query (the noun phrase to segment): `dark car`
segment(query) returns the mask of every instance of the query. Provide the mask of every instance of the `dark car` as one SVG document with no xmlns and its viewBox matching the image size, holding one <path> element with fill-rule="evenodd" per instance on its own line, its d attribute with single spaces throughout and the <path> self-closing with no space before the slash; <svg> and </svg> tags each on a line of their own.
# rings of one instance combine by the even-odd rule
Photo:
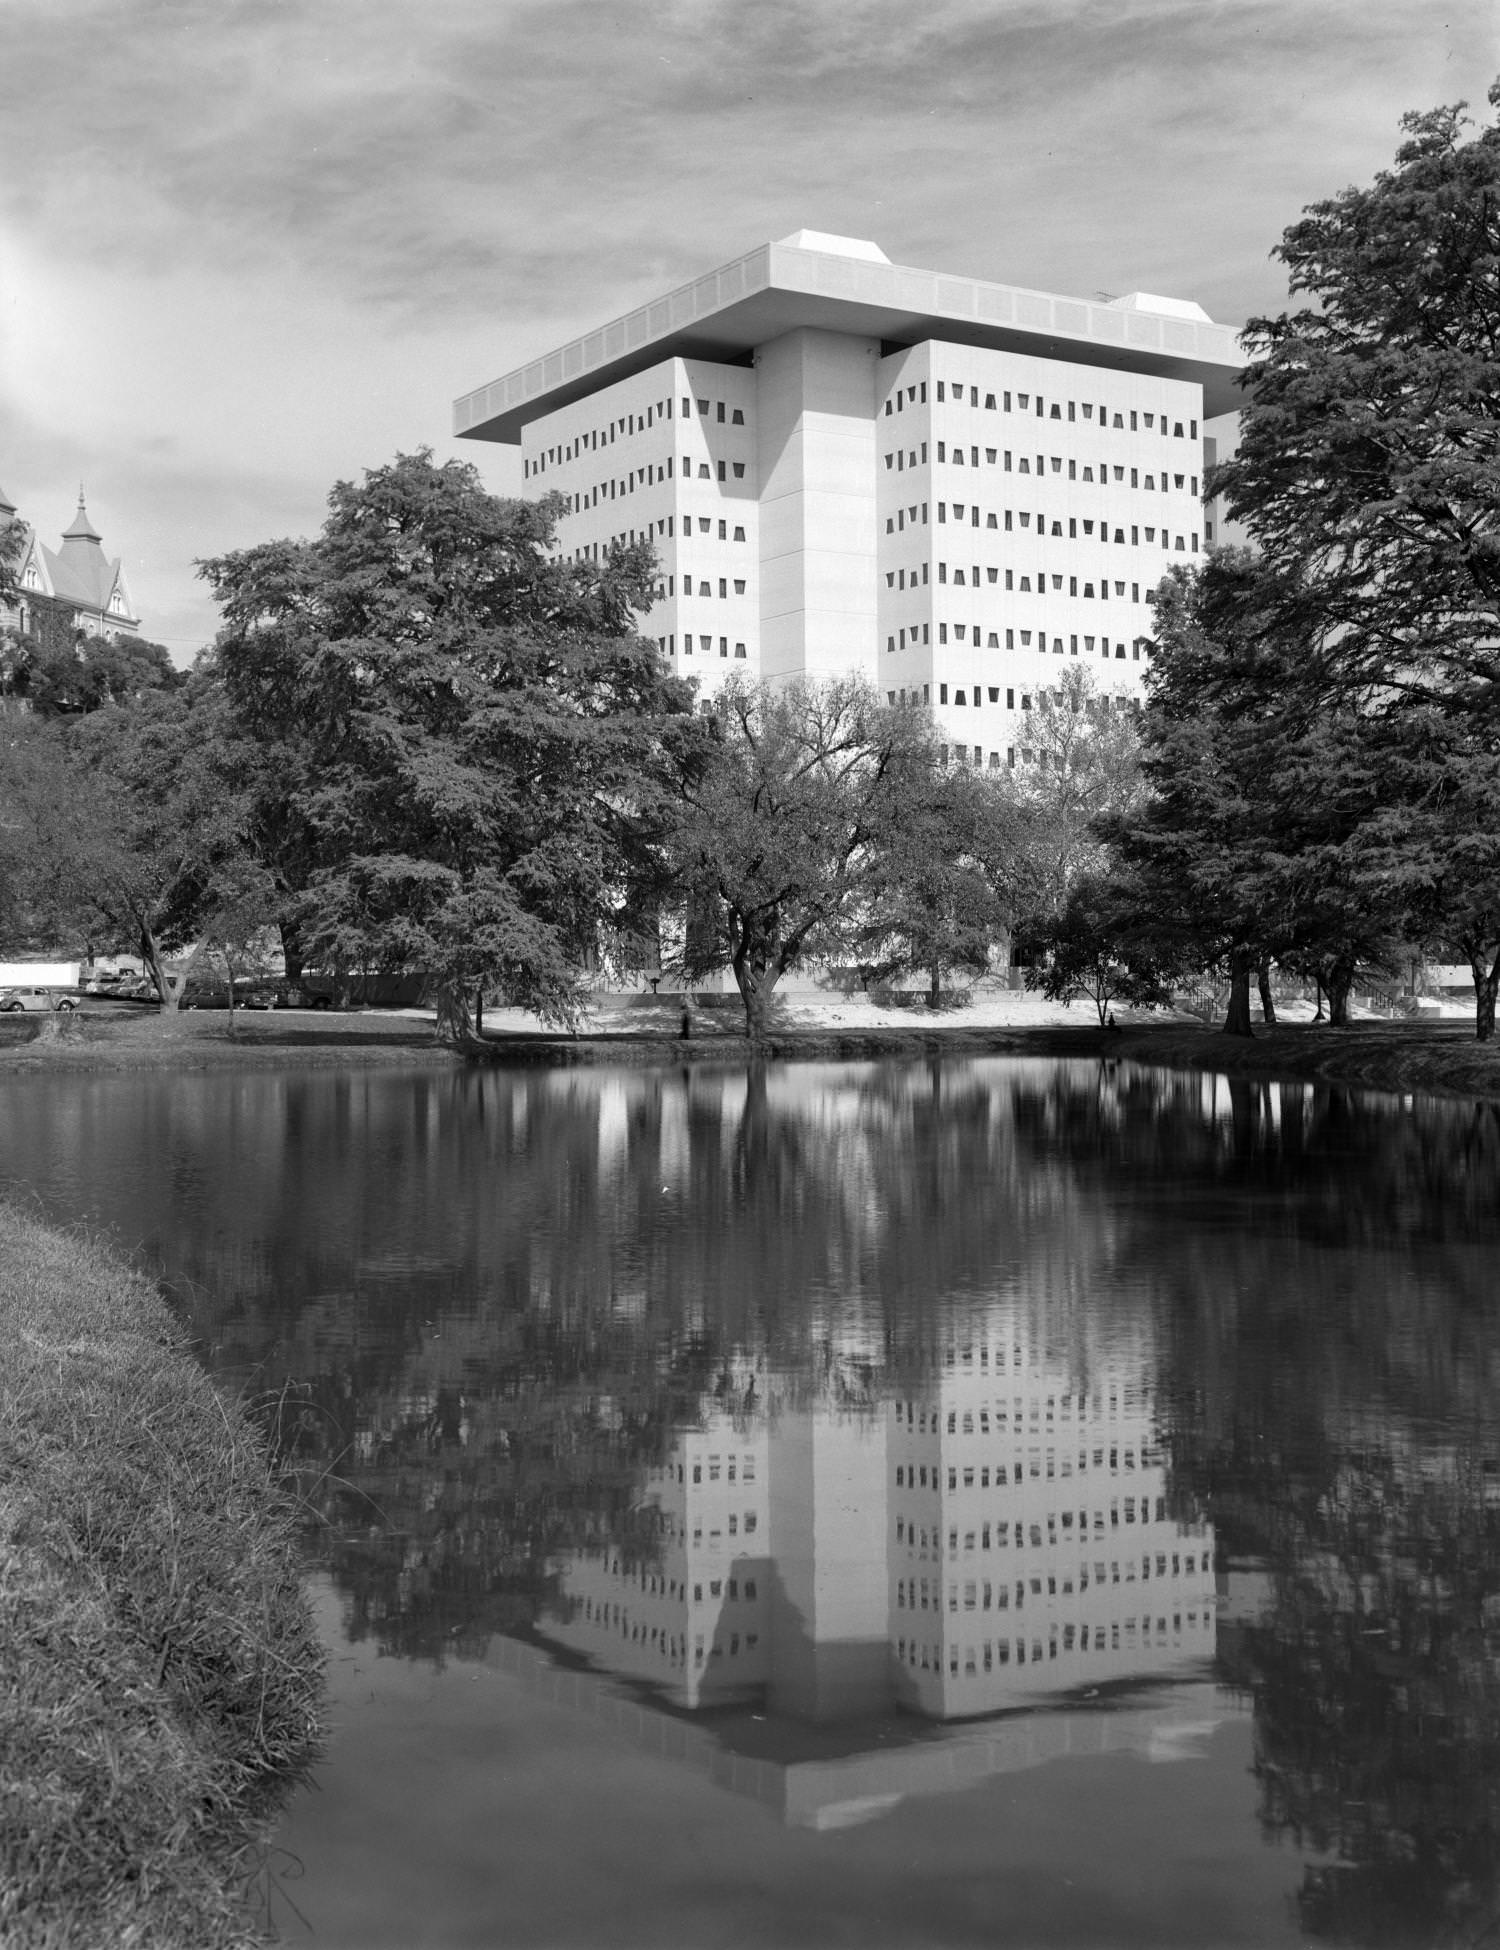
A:
<svg viewBox="0 0 1500 1950">
<path fill-rule="evenodd" d="M 327 1010 L 333 1006 L 332 996 L 324 990 L 311 987 L 307 983 L 288 980 L 281 980 L 274 985 L 275 1006 L 281 1008 Z"/>
<path fill-rule="evenodd" d="M 179 1000 L 179 1009 L 228 1009 L 230 1005 L 230 987 L 227 981 L 209 978 L 190 978 L 184 985 Z M 253 978 L 235 980 L 233 992 L 234 1007 L 246 1009 L 270 1009 L 275 1006 L 275 989 L 272 984 Z"/>
</svg>

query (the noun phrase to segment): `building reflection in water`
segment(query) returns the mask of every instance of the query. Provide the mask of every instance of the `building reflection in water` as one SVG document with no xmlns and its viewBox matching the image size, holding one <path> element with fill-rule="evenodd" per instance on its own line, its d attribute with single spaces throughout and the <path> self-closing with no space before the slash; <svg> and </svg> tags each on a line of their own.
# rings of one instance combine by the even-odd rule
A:
<svg viewBox="0 0 1500 1950">
<path fill-rule="evenodd" d="M 541 1628 L 554 1642 L 688 1710 L 761 1700 L 772 1715 L 824 1725 L 875 1721 L 899 1708 L 941 1722 L 969 1720 L 1071 1695 L 1205 1676 L 1214 1651 L 1214 1549 L 1209 1525 L 1170 1517 L 1145 1362 L 1111 1349 L 1081 1378 L 1035 1333 L 1023 1307 L 973 1309 L 892 1398 L 859 1402 L 838 1389 L 798 1401 L 751 1367 L 736 1370 L 644 1482 L 644 1499 L 658 1514 L 661 1551 L 644 1563 L 613 1549 L 569 1553 L 561 1579 L 563 1602 Z"/>
</svg>

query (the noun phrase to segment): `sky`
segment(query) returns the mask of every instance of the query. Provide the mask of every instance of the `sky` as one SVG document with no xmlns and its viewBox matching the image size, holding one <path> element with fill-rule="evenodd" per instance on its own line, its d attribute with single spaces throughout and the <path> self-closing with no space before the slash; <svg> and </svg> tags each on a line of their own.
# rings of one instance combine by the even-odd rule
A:
<svg viewBox="0 0 1500 1950">
<path fill-rule="evenodd" d="M 194 561 L 321 526 L 331 484 L 420 447 L 471 461 L 495 493 L 520 492 L 519 449 L 451 438 L 452 400 L 576 335 L 764 242 L 804 227 L 874 239 L 894 261 L 1088 297 L 1140 289 L 1194 300 L 1231 325 L 1287 302 L 1272 247 L 1304 207 L 1390 164 L 1403 112 L 1466 99 L 1480 118 L 1500 61 L 1500 13 L 1491 0 L 544 0 L 0 0 L 0 485 L 51 547 L 72 518 L 81 484 L 108 554 L 121 556 L 143 630 L 186 664 L 218 621 Z"/>
</svg>

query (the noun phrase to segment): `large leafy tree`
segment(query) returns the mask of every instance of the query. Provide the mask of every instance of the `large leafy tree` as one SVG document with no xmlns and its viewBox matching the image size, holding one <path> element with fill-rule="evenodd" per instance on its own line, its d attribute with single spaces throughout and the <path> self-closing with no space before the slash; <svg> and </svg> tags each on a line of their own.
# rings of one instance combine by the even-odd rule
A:
<svg viewBox="0 0 1500 1950">
<path fill-rule="evenodd" d="M 706 720 L 713 739 L 710 763 L 685 792 L 676 833 L 677 880 L 693 903 L 684 964 L 689 979 L 729 966 L 735 976 L 752 1039 L 765 1035 L 775 988 L 787 973 L 813 958 L 859 953 L 861 932 L 904 886 L 909 895 L 922 871 L 909 852 L 926 835 L 928 868 L 940 875 L 951 865 L 954 838 L 942 809 L 948 797 L 937 744 L 926 716 L 910 707 L 888 707 L 861 678 L 840 678 L 825 683 L 774 685 L 730 681 L 714 699 Z M 912 933 L 950 922 L 912 905 L 904 911 Z"/>
<path fill-rule="evenodd" d="M 192 939 L 218 882 L 233 876 L 243 852 L 244 805 L 216 698 L 200 690 L 191 694 L 154 692 L 132 708 L 108 706 L 65 726 L 27 718 L 0 749 L 0 865 L 7 859 L 31 935 L 55 943 L 129 945 L 149 967 L 166 1008 L 175 1009 L 176 997 L 165 972 L 169 955 Z"/>
<path fill-rule="evenodd" d="M 1019 810 L 1018 863 L 1024 870 L 1028 927 L 1044 932 L 1064 907 L 1072 884 L 1082 876 L 1100 874 L 1107 865 L 1107 846 L 1102 836 L 1106 822 L 1128 819 L 1144 801 L 1139 730 L 1135 711 L 1124 701 L 1100 692 L 1090 671 L 1082 665 L 1069 665 L 1055 685 L 1036 694 L 1023 737 L 1021 769 L 1005 776 L 1005 788 Z"/>
<path fill-rule="evenodd" d="M 1110 1022 L 1115 1001 L 1155 1006 L 1170 1001 L 1170 980 L 1179 972 L 1175 956 L 1180 954 L 1180 937 L 1155 929 L 1150 917 L 1150 903 L 1129 876 L 1111 872 L 1078 876 L 1070 887 L 1063 905 L 1039 942 L 1040 959 L 1027 970 L 1028 987 L 1039 990 L 1050 999 L 1068 1001 L 1084 996 L 1094 1003 L 1101 1028 Z"/>
<path fill-rule="evenodd" d="M 1239 452 L 1207 481 L 1249 531 L 1262 563 L 1251 613 L 1266 641 L 1296 651 L 1262 667 L 1280 685 L 1282 722 L 1301 731 L 1302 770 L 1287 773 L 1293 785 L 1341 779 L 1362 811 L 1343 793 L 1343 834 L 1302 850 L 1304 878 L 1338 894 L 1356 919 L 1371 888 L 1406 901 L 1408 922 L 1471 962 L 1479 1037 L 1492 1036 L 1500 960 L 1491 833 L 1496 817 L 1492 756 L 1500 745 L 1500 132 L 1497 125 L 1472 134 L 1461 105 L 1408 116 L 1394 168 L 1309 209 L 1278 247 L 1300 309 L 1252 322 L 1246 333 L 1253 351 Z"/>
<path fill-rule="evenodd" d="M 1412 696 L 1500 722 L 1500 174 L 1500 125 L 1467 139 L 1461 105 L 1407 116 L 1395 168 L 1308 209 L 1276 251 L 1305 306 L 1246 327 L 1252 353 L 1238 452 L 1206 483 L 1210 494 L 1222 494 L 1294 601 L 1307 650 L 1304 684 L 1372 692 L 1392 705 Z M 1500 108 L 1500 82 L 1489 99 Z"/>
<path fill-rule="evenodd" d="M 1406 847 L 1407 823 L 1391 814 L 1394 726 L 1355 697 L 1310 697 L 1298 679 L 1307 643 L 1285 574 L 1246 551 L 1218 551 L 1202 572 L 1171 574 L 1159 586 L 1157 654 L 1148 686 L 1144 770 L 1153 795 L 1138 820 L 1123 829 L 1122 848 L 1141 870 L 1147 895 L 1205 963 L 1224 967 L 1230 978 L 1227 1031 L 1250 1034 L 1249 978 L 1272 957 L 1317 975 L 1329 993 L 1335 1023 L 1347 1020 L 1347 997 L 1359 966 L 1384 966 L 1408 919 L 1421 880 Z"/>
<path fill-rule="evenodd" d="M 581 972 L 609 933 L 631 924 L 655 891 L 665 797 L 702 737 L 691 715 L 691 693 L 633 628 L 633 612 L 648 603 L 653 563 L 646 547 L 617 551 L 602 565 L 561 561 L 551 547 L 557 504 L 499 500 L 484 491 L 472 467 L 417 453 L 333 487 L 323 531 L 315 541 L 275 541 L 201 565 L 225 616 L 211 661 L 240 724 L 266 755 L 254 822 L 302 955 L 338 966 L 416 970 L 429 977 L 444 1035 L 459 1042 L 471 1035 L 473 999 L 492 989 L 558 1020 L 574 1011 Z"/>
<path fill-rule="evenodd" d="M 870 859 L 868 885 L 851 941 L 861 967 L 878 979 L 900 974 L 926 974 L 930 1002 L 937 1003 L 947 971 L 984 974 L 999 940 L 1013 920 L 1021 850 L 1021 821 L 1013 802 L 976 771 L 956 765 L 919 771 L 907 784 Z"/>
</svg>

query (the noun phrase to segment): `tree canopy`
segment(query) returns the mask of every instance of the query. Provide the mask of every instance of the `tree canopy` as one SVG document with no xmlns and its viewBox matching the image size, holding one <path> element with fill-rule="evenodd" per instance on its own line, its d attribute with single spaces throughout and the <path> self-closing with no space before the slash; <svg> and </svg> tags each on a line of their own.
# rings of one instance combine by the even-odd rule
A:
<svg viewBox="0 0 1500 1950">
<path fill-rule="evenodd" d="M 565 562 L 549 551 L 559 504 L 500 500 L 486 493 L 472 467 L 416 453 L 334 487 L 319 538 L 268 543 L 200 565 L 225 613 L 211 662 L 242 728 L 269 756 L 255 819 L 305 951 L 338 966 L 423 971 L 431 982 L 445 1034 L 468 1034 L 471 998 L 490 989 L 557 1020 L 576 1006 L 580 976 L 612 933 L 631 926 L 658 874 L 667 797 L 703 738 L 691 714 L 691 692 L 633 630 L 633 612 L 647 603 L 653 563 L 645 546 L 615 550 L 603 564 Z"/>
<path fill-rule="evenodd" d="M 972 816 L 959 786 L 946 777 L 928 716 L 911 706 L 887 706 L 861 678 L 841 678 L 822 684 L 769 685 L 730 680 L 706 709 L 713 740 L 708 764 L 687 786 L 675 838 L 676 881 L 695 899 L 684 964 L 690 980 L 726 966 L 733 970 L 752 1038 L 765 1034 L 773 993 L 783 976 L 810 959 L 871 949 L 871 929 L 885 951 L 904 932 L 921 966 L 972 959 L 979 887 L 954 885 Z"/>
<path fill-rule="evenodd" d="M 1492 728 L 1500 718 L 1500 286 L 1500 125 L 1466 139 L 1463 104 L 1406 116 L 1395 168 L 1312 207 L 1285 234 L 1276 254 L 1288 270 L 1291 291 L 1312 301 L 1295 311 L 1250 321 L 1246 336 L 1252 351 L 1238 451 L 1206 483 L 1209 495 L 1222 495 L 1295 603 L 1308 651 L 1302 682 L 1316 691 L 1355 688 L 1393 707 L 1409 698 L 1480 713 Z M 1488 99 L 1500 108 L 1500 82 Z"/>
<path fill-rule="evenodd" d="M 1277 250 L 1302 308 L 1252 323 L 1239 449 L 1205 484 L 1249 530 L 1254 552 L 1218 551 L 1198 577 L 1166 577 L 1158 593 L 1157 648 L 1145 728 L 1152 806 L 1127 846 L 1164 893 L 1182 893 L 1206 960 L 1228 966 L 1232 981 L 1229 1027 L 1248 1032 L 1248 970 L 1270 955 L 1325 982 L 1338 1020 L 1357 966 L 1381 968 L 1404 941 L 1463 956 L 1475 973 L 1478 1036 L 1492 1036 L 1500 965 L 1500 910 L 1496 907 L 1495 754 L 1500 745 L 1500 308 L 1500 127 L 1466 139 L 1461 107 L 1408 116 L 1395 168 L 1310 208 Z"/>
<path fill-rule="evenodd" d="M 114 705 L 64 725 L 33 718 L 18 720 L 0 756 L 0 807 L 4 816 L 4 855 L 30 932 L 83 949 L 99 943 L 128 944 L 147 963 L 166 1007 L 176 1006 L 165 968 L 167 956 L 192 939 L 219 877 L 230 873 L 243 854 L 244 810 L 222 738 L 215 735 L 218 702 L 211 696 L 155 693 L 130 710 Z"/>
</svg>

